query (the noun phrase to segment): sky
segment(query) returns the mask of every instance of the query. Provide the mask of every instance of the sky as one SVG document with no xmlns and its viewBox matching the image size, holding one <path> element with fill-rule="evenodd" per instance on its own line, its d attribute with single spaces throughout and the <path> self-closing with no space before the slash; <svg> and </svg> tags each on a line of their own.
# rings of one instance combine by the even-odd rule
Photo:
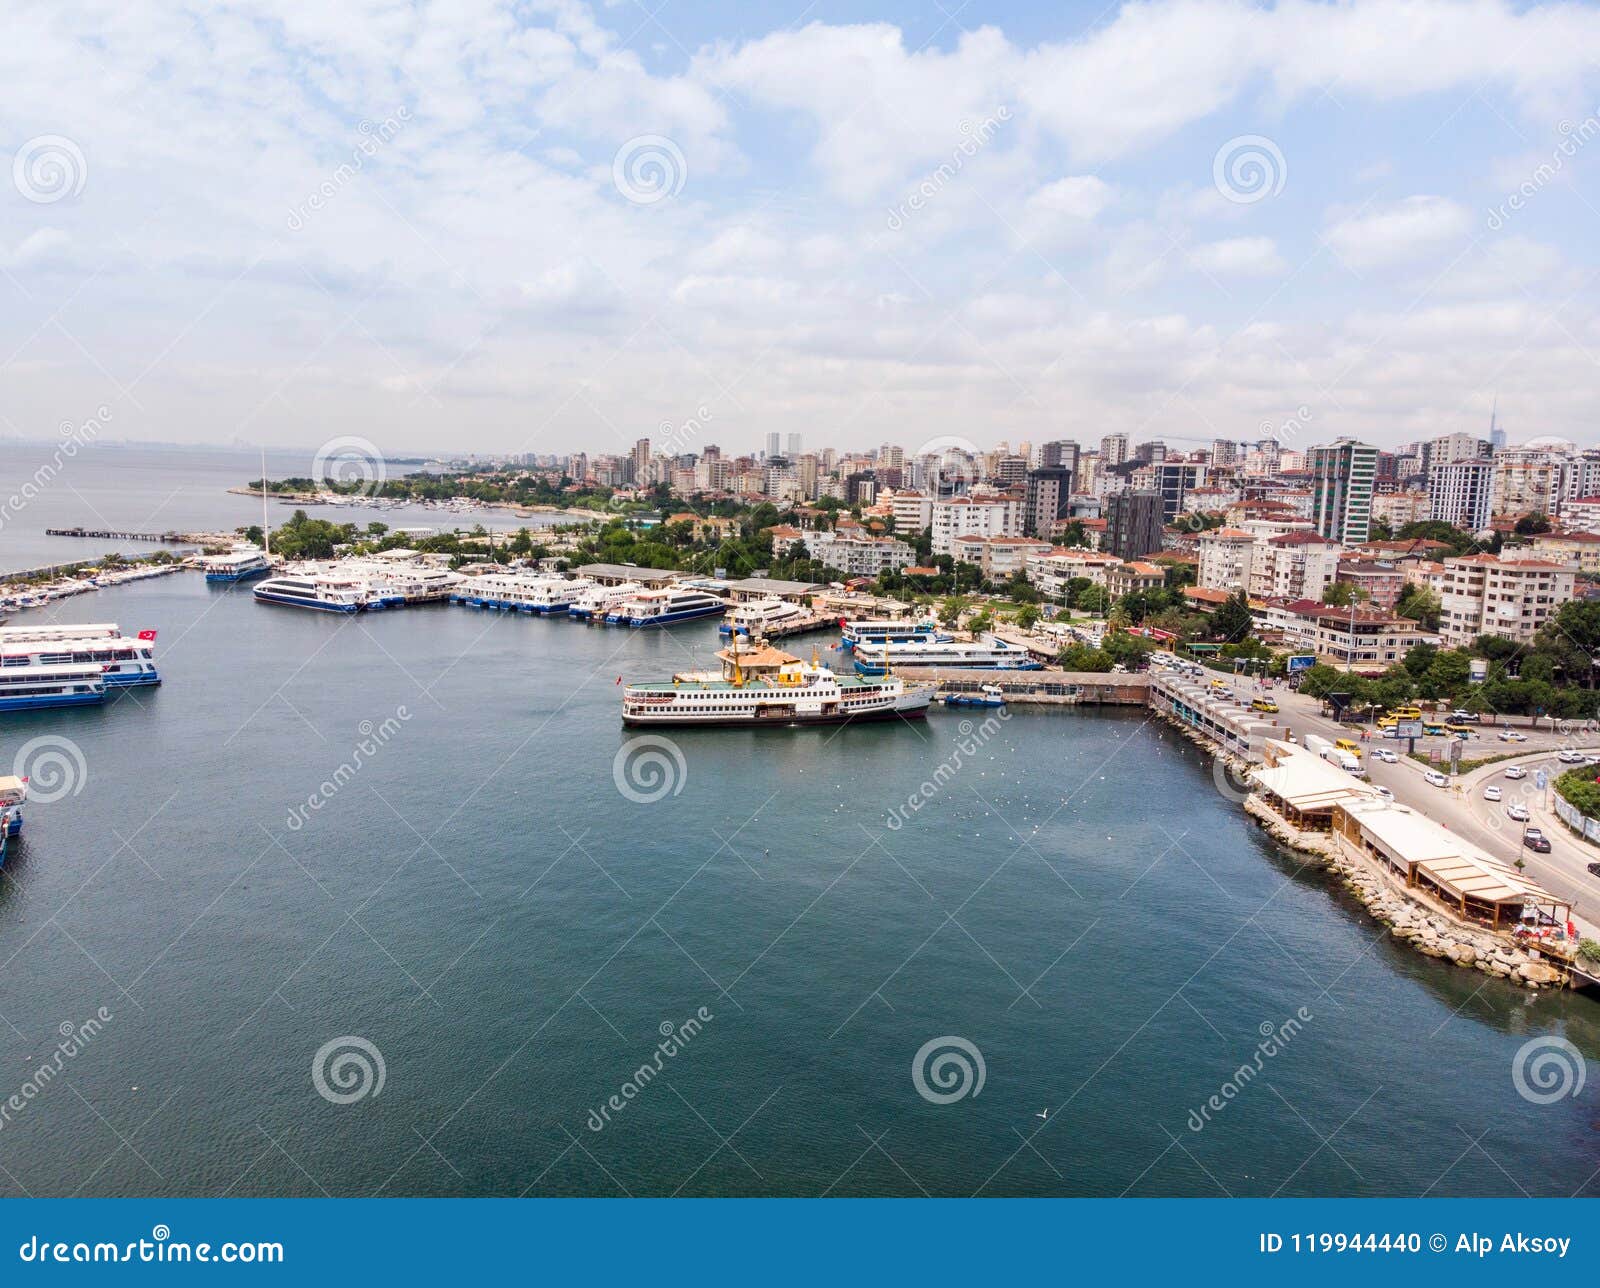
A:
<svg viewBox="0 0 1600 1288">
<path fill-rule="evenodd" d="M 1184 446 L 1278 435 L 1291 447 L 1352 435 L 1383 446 L 1487 426 L 1493 402 L 1513 442 L 1550 434 L 1599 445 L 1600 7 L 1468 0 L 1252 4 L 1205 0 L 1127 4 L 914 4 L 301 0 L 236 5 L 12 0 L 0 56 L 0 244 L 0 438 L 46 439 L 95 417 L 103 438 L 300 447 L 356 434 L 393 453 L 625 452 L 636 439 L 752 451 L 772 432 L 801 434 L 806 449 L 1133 436 Z"/>
</svg>

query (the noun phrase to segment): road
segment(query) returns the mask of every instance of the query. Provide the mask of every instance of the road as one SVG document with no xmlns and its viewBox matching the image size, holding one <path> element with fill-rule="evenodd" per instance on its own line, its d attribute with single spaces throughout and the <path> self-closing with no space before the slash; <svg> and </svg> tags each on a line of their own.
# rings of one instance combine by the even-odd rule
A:
<svg viewBox="0 0 1600 1288">
<path fill-rule="evenodd" d="M 1565 745 L 1600 754 L 1594 733 L 1585 742 L 1568 742 L 1555 732 L 1526 730 L 1527 742 L 1501 742 L 1494 727 L 1486 726 L 1481 734 L 1462 745 L 1465 760 L 1516 753 L 1515 757 L 1460 775 L 1449 788 L 1437 788 L 1424 780 L 1425 767 L 1407 756 L 1405 743 L 1375 737 L 1362 748 L 1370 782 L 1389 788 L 1399 802 L 1415 808 L 1505 862 L 1514 863 L 1519 855 L 1525 860 L 1527 874 L 1551 892 L 1574 903 L 1574 917 L 1583 935 L 1600 939 L 1600 878 L 1587 872 L 1588 863 L 1600 862 L 1600 848 L 1574 837 L 1556 817 L 1550 805 L 1553 788 L 1540 793 L 1535 786 L 1535 772 L 1544 769 L 1550 783 L 1568 766 L 1557 763 L 1554 753 Z M 1322 715 L 1319 701 L 1282 690 L 1281 686 L 1269 692 L 1282 708 L 1276 718 L 1302 742 L 1312 732 L 1329 738 L 1352 735 L 1349 729 Z M 1552 844 L 1550 854 L 1537 854 L 1521 846 L 1522 824 L 1509 819 L 1504 809 L 1515 802 L 1529 809 L 1529 826 L 1539 826 Z M 1396 764 L 1385 763 L 1369 753 L 1380 747 L 1393 748 L 1401 757 Z M 1505 769 L 1515 763 L 1526 767 L 1528 776 L 1520 780 L 1505 779 Z M 1501 786 L 1502 802 L 1484 800 L 1482 790 L 1491 783 Z M 1238 681 L 1234 692 L 1248 700 L 1255 692 L 1250 681 Z M 1418 750 L 1448 745 L 1448 739 L 1418 739 Z"/>
</svg>

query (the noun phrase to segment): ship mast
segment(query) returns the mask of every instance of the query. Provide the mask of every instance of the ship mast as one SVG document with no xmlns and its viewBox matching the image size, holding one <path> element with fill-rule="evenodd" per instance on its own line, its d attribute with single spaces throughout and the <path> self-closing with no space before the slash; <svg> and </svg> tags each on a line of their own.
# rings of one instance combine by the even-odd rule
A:
<svg viewBox="0 0 1600 1288">
<path fill-rule="evenodd" d="M 267 493 L 267 477 L 265 463 L 264 444 L 261 451 L 263 526 L 263 546 L 265 555 L 270 561 L 270 528 L 268 520 Z"/>
</svg>

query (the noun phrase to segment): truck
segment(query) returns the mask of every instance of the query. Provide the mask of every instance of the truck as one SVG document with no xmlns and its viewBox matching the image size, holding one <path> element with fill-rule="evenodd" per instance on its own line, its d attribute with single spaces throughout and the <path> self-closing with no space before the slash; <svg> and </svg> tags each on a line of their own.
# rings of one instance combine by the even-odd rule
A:
<svg viewBox="0 0 1600 1288">
<path fill-rule="evenodd" d="M 1305 739 L 1305 748 L 1321 758 L 1357 776 L 1362 774 L 1362 764 L 1359 755 L 1336 746 L 1332 741 L 1319 735 L 1308 734 Z"/>
</svg>

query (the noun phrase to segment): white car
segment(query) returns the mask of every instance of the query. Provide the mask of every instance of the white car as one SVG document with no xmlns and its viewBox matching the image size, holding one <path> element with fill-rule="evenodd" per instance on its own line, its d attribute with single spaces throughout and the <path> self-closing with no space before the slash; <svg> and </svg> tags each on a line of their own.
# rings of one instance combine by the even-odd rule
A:
<svg viewBox="0 0 1600 1288">
<path fill-rule="evenodd" d="M 1504 778 L 1516 780 L 1525 778 L 1527 775 L 1527 771 L 1525 767 L 1514 765 L 1507 768 L 1504 772 Z"/>
<path fill-rule="evenodd" d="M 1509 730 L 1505 730 L 1498 733 L 1498 738 L 1503 741 L 1516 742 L 1527 742 L 1527 736 L 1521 733 Z"/>
<path fill-rule="evenodd" d="M 1505 812 L 1507 817 L 1516 822 L 1525 822 L 1529 820 L 1529 814 L 1525 807 L 1515 803 L 1506 805 Z"/>
<path fill-rule="evenodd" d="M 1382 747 L 1372 749 L 1369 755 L 1385 763 L 1395 764 L 1399 763 L 1399 756 L 1394 750 Z"/>
<path fill-rule="evenodd" d="M 1489 785 L 1484 788 L 1483 793 L 1484 800 L 1499 802 L 1502 798 L 1502 791 L 1500 787 L 1496 785 Z"/>
<path fill-rule="evenodd" d="M 1441 772 L 1431 769 L 1424 772 L 1424 780 L 1434 786 L 1442 788 L 1448 786 L 1448 778 Z"/>
<path fill-rule="evenodd" d="M 1557 753 L 1556 758 L 1559 762 L 1567 764 L 1579 764 L 1584 762 L 1584 756 L 1575 750 L 1565 749 Z"/>
<path fill-rule="evenodd" d="M 1394 793 L 1387 787 L 1380 785 L 1375 785 L 1373 789 L 1378 796 L 1389 801 L 1395 801 Z"/>
</svg>

